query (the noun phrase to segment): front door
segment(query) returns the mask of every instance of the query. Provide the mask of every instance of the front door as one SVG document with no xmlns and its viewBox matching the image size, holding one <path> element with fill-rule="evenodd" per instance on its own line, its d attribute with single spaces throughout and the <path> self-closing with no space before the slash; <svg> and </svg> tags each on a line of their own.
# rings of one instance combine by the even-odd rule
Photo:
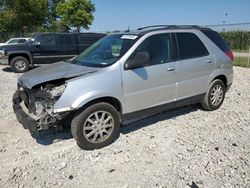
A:
<svg viewBox="0 0 250 188">
<path fill-rule="evenodd" d="M 56 41 L 56 35 L 52 34 L 44 34 L 37 36 L 37 37 L 33 43 L 33 63 L 36 64 L 46 64 L 58 61 L 58 47 Z"/>
<path fill-rule="evenodd" d="M 144 67 L 131 70 L 123 70 L 122 75 L 123 89 L 127 107 L 127 113 L 148 109 L 148 108 L 164 104 L 175 101 L 176 93 L 176 62 L 173 61 L 172 53 L 172 49 L 171 34 L 167 33 L 163 34 L 159 34 L 155 35 L 149 37 L 143 41 L 129 58 L 128 61 L 134 58 L 136 53 L 141 52 L 148 52 L 150 56 L 150 64 Z"/>
</svg>

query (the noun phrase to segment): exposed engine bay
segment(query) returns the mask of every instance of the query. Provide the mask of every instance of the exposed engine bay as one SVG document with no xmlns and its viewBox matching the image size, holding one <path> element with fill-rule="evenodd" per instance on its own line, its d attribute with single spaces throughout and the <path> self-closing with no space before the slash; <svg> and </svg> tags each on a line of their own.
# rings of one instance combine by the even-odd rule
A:
<svg viewBox="0 0 250 188">
<path fill-rule="evenodd" d="M 36 126 L 34 130 L 44 130 L 49 128 L 50 127 L 55 127 L 59 125 L 61 120 L 68 114 L 67 112 L 56 114 L 53 113 L 53 107 L 62 94 L 65 88 L 66 88 L 66 84 L 64 79 L 60 80 L 45 83 L 35 86 L 31 89 L 26 88 L 19 85 L 18 86 L 18 91 L 17 91 L 19 99 L 20 105 L 26 114 L 29 114 L 30 118 L 32 118 L 36 123 L 37 124 L 32 126 Z"/>
<path fill-rule="evenodd" d="M 57 62 L 59 63 L 54 63 L 48 66 L 43 66 L 29 71 L 22 75 L 18 80 L 18 85 L 17 90 L 13 97 L 13 108 L 16 115 L 18 121 L 22 124 L 24 128 L 28 129 L 31 131 L 36 131 L 48 129 L 50 127 L 57 127 L 69 119 L 69 114 L 73 110 L 69 108 L 65 108 L 59 112 L 55 112 L 57 102 L 59 102 L 61 98 L 62 93 L 67 91 L 66 85 L 69 85 L 69 81 L 82 76 L 99 71 L 102 68 L 94 67 L 89 67 L 76 65 L 71 63 L 63 62 Z M 65 98 L 71 98 L 70 92 L 68 90 L 68 96 Z M 64 107 L 64 101 L 63 101 L 60 107 Z"/>
</svg>

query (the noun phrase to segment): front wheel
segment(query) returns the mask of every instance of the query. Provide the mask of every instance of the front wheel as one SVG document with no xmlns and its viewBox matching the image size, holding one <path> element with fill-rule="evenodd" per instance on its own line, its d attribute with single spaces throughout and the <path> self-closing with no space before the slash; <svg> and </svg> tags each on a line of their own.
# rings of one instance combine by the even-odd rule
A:
<svg viewBox="0 0 250 188">
<path fill-rule="evenodd" d="M 19 73 L 23 73 L 29 70 L 29 60 L 27 58 L 20 56 L 16 56 L 18 57 L 13 57 L 15 58 L 11 59 L 10 64 L 10 66 L 14 72 Z"/>
<path fill-rule="evenodd" d="M 72 136 L 76 139 L 78 146 L 82 148 L 87 150 L 98 149 L 106 146 L 112 143 L 119 135 L 119 131 L 120 125 L 119 116 L 117 110 L 111 105 L 107 103 L 102 102 L 102 103 L 93 104 L 77 114 L 73 119 L 71 125 Z"/>
<path fill-rule="evenodd" d="M 213 81 L 212 82 L 209 87 L 207 92 L 202 102 L 201 101 L 201 105 L 205 110 L 209 110 L 210 111 L 218 109 L 222 104 L 224 100 L 226 89 L 225 85 L 222 80 L 218 79 L 217 79 Z"/>
</svg>

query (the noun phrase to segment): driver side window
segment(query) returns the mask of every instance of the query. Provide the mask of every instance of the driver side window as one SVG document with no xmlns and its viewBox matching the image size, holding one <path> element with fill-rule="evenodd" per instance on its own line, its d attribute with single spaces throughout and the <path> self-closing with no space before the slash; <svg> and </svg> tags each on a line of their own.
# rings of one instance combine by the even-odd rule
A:
<svg viewBox="0 0 250 188">
<path fill-rule="evenodd" d="M 36 40 L 39 41 L 41 45 L 49 46 L 53 46 L 57 44 L 56 43 L 55 36 L 53 35 L 43 35 L 41 36 Z"/>
<path fill-rule="evenodd" d="M 129 60 L 132 60 L 138 52 L 146 52 L 149 54 L 150 58 L 150 64 L 153 65 L 166 63 L 170 61 L 171 61 L 172 57 L 171 56 L 171 41 L 170 34 L 168 33 L 166 34 L 160 34 L 151 36 L 144 40 L 138 47 L 130 57 Z"/>
</svg>

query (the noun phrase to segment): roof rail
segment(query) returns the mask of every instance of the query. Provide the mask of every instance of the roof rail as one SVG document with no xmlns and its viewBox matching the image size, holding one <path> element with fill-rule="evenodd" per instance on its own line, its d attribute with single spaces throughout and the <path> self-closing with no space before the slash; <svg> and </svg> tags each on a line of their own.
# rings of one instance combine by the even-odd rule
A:
<svg viewBox="0 0 250 188">
<path fill-rule="evenodd" d="M 154 25 L 150 26 L 147 26 L 139 28 L 136 30 L 141 30 L 151 28 L 167 28 L 165 29 L 170 28 L 200 28 L 200 26 L 196 25 Z"/>
<path fill-rule="evenodd" d="M 166 28 L 172 26 L 174 27 L 176 25 L 153 25 L 151 26 L 147 26 L 139 28 L 136 30 L 141 30 L 150 28 L 161 27 L 165 28 L 166 26 Z"/>
</svg>

